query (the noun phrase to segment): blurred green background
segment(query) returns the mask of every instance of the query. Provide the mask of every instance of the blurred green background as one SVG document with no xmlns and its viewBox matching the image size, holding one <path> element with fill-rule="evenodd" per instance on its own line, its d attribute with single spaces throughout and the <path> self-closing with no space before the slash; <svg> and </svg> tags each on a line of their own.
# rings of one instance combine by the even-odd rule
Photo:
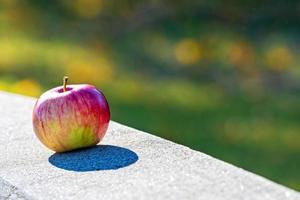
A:
<svg viewBox="0 0 300 200">
<path fill-rule="evenodd" d="M 271 0 L 267 1 L 253 0 L 204 1 L 152 0 L 148 1 L 126 0 L 121 1 L 109 0 L 0 0 L 0 90 L 13 92 L 37 97 L 44 91 L 61 84 L 63 75 L 68 75 L 71 83 L 91 83 L 102 89 L 109 101 L 113 120 L 126 124 L 201 151 L 261 175 L 292 188 L 300 191 L 300 54 L 300 1 Z"/>
</svg>

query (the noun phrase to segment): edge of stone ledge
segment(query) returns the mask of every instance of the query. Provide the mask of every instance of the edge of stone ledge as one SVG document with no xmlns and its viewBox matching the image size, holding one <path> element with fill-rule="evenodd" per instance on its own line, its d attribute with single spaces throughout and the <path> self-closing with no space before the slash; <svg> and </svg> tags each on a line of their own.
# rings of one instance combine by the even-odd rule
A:
<svg viewBox="0 0 300 200">
<path fill-rule="evenodd" d="M 6 95 L 18 97 L 25 98 L 31 100 L 35 100 L 38 98 L 35 97 L 27 96 L 20 94 L 9 92 L 1 90 L 0 89 L 0 94 L 5 94 Z"/>
</svg>

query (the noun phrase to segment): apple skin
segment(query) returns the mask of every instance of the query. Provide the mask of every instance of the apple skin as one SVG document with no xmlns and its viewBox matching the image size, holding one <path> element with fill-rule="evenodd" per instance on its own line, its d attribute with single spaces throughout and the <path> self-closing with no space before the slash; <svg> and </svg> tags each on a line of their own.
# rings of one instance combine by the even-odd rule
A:
<svg viewBox="0 0 300 200">
<path fill-rule="evenodd" d="M 100 142 L 106 133 L 110 119 L 110 112 L 108 103 L 104 95 L 93 86 L 86 84 L 80 84 L 76 85 L 67 85 L 65 93 L 62 86 L 54 88 L 43 93 L 37 101 L 34 107 L 32 120 L 33 122 L 33 128 L 36 135 L 43 144 L 49 148 L 57 152 L 63 152 L 85 147 L 93 146 Z"/>
</svg>

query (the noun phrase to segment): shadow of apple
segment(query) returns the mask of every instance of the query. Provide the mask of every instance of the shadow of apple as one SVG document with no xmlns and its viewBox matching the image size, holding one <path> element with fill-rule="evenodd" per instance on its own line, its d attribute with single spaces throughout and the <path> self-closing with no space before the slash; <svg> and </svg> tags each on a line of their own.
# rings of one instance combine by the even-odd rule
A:
<svg viewBox="0 0 300 200">
<path fill-rule="evenodd" d="M 138 160 L 138 155 L 134 152 L 126 148 L 116 146 L 108 145 L 98 145 L 93 147 L 62 153 L 56 153 L 50 156 L 48 160 L 53 165 L 59 168 L 71 171 L 83 172 L 87 171 L 110 170 L 114 170 L 128 166 L 134 163 Z"/>
</svg>

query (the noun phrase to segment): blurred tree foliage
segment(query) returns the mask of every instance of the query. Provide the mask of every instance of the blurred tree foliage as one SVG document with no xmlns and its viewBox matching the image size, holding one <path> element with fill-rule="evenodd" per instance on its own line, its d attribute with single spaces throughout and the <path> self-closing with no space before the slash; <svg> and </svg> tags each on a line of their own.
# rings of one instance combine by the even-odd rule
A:
<svg viewBox="0 0 300 200">
<path fill-rule="evenodd" d="M 300 5 L 299 1 L 270 0 L 188 1 L 151 0 L 147 1 L 125 0 L 121 1 L 109 0 L 0 0 L 0 89 L 38 97 L 42 91 L 58 85 L 65 74 L 70 75 L 70 81 L 74 83 L 92 83 L 102 89 L 109 99 L 113 119 L 202 151 L 267 177 L 282 184 L 300 190 L 300 156 L 300 104 L 300 70 L 299 65 Z"/>
</svg>

